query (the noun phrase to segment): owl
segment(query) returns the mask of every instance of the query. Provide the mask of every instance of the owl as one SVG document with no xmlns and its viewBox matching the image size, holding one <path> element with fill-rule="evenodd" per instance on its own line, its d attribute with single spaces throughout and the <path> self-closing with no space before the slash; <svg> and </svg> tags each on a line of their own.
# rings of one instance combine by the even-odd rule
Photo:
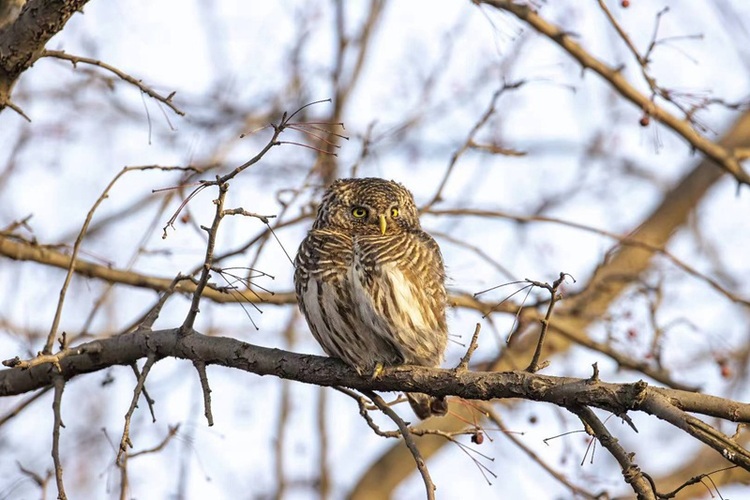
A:
<svg viewBox="0 0 750 500">
<path fill-rule="evenodd" d="M 295 262 L 295 291 L 300 308 L 314 337 L 329 356 L 341 359 L 361 375 L 375 375 L 382 367 L 405 364 L 436 367 L 442 362 L 447 343 L 445 273 L 440 249 L 432 237 L 421 229 L 418 212 L 412 195 L 402 184 L 378 178 L 337 179 L 325 193 L 312 228 L 301 244 Z M 447 413 L 446 400 L 412 392 L 407 397 L 416 415 L 421 419 Z"/>
</svg>

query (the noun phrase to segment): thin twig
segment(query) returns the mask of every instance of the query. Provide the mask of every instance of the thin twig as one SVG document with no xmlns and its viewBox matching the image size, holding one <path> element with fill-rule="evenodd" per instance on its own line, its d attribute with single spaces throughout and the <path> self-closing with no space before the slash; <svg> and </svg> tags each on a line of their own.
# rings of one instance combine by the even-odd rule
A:
<svg viewBox="0 0 750 500">
<path fill-rule="evenodd" d="M 138 330 L 151 330 L 162 309 L 166 302 L 173 294 L 178 283 L 189 278 L 179 273 L 172 281 L 169 288 L 161 294 L 157 302 L 148 312 L 138 326 Z"/>
<path fill-rule="evenodd" d="M 206 286 L 210 277 L 210 273 L 213 263 L 214 249 L 218 233 L 218 229 L 221 222 L 224 202 L 229 186 L 226 182 L 218 182 L 219 193 L 218 197 L 214 201 L 216 206 L 214 219 L 210 228 L 202 227 L 208 234 L 208 238 L 202 272 L 198 280 L 192 299 L 190 309 L 182 325 L 182 330 L 186 333 L 193 328 L 199 310 L 199 306 L 202 293 Z"/>
<path fill-rule="evenodd" d="M 544 318 L 540 320 L 542 327 L 540 331 L 539 337 L 535 352 L 529 365 L 526 370 L 531 373 L 535 373 L 546 366 L 546 363 L 539 363 L 546 334 L 549 328 L 552 312 L 556 303 L 559 299 L 558 289 L 568 274 L 561 271 L 558 278 L 551 285 L 531 280 L 526 280 L 531 284 L 548 290 L 551 296 L 547 311 Z"/>
<path fill-rule="evenodd" d="M 166 105 L 179 115 L 184 116 L 185 112 L 181 110 L 171 101 L 176 92 L 173 92 L 166 96 L 163 96 L 144 84 L 143 82 L 112 66 L 99 60 L 68 54 L 63 51 L 51 50 L 44 50 L 39 57 L 49 57 L 70 61 L 75 69 L 79 63 L 96 66 L 106 70 L 114 74 L 119 78 L 137 87 L 144 93 Z"/>
<path fill-rule="evenodd" d="M 30 117 L 17 105 L 9 99 L 6 99 L 4 103 L 0 103 L 0 110 L 2 110 L 3 106 L 7 106 L 19 115 L 24 118 L 27 122 L 31 123 Z"/>
<path fill-rule="evenodd" d="M 246 211 L 246 210 L 240 207 L 233 209 L 227 209 L 223 211 L 222 215 L 241 215 L 246 217 L 250 217 L 257 218 L 265 224 L 268 224 L 268 219 L 277 217 L 274 215 L 262 215 Z"/>
<path fill-rule="evenodd" d="M 327 408 L 327 388 L 318 387 L 318 400 L 316 416 L 317 424 L 317 435 L 319 440 L 318 453 L 318 473 L 319 477 L 318 484 L 319 499 L 324 500 L 329 497 L 331 484 L 328 455 L 329 451 L 328 440 L 328 432 L 326 428 L 326 424 L 328 415 Z"/>
<path fill-rule="evenodd" d="M 211 397 L 210 394 L 211 392 L 206 371 L 206 366 L 205 362 L 198 360 L 194 360 L 193 364 L 198 373 L 203 395 L 204 407 L 204 413 L 209 427 L 214 425 L 212 413 Z"/>
<path fill-rule="evenodd" d="M 275 427 L 274 454 L 274 468 L 276 484 L 276 490 L 273 497 L 277 499 L 281 499 L 285 497 L 287 486 L 287 482 L 284 467 L 286 460 L 285 449 L 286 435 L 288 428 L 290 409 L 290 392 L 291 382 L 284 380 L 280 381 L 281 389 L 280 394 L 278 414 Z"/>
<path fill-rule="evenodd" d="M 63 468 L 60 456 L 60 429 L 65 427 L 61 415 L 61 402 L 63 393 L 65 386 L 65 379 L 61 376 L 55 376 L 53 383 L 54 387 L 53 411 L 54 415 L 53 432 L 52 455 L 54 465 L 56 484 L 58 491 L 58 500 L 66 500 L 66 495 L 63 480 Z"/>
<path fill-rule="evenodd" d="M 478 346 L 477 342 L 481 327 L 480 323 L 477 323 L 468 348 L 466 353 L 461 359 L 459 363 L 455 369 L 457 372 L 464 371 L 468 370 L 468 364 L 474 352 Z"/>
<path fill-rule="evenodd" d="M 147 402 L 152 419 L 152 422 L 155 423 L 156 421 L 154 406 L 155 400 L 151 398 L 144 384 L 142 392 L 144 397 Z M 140 380 L 141 374 L 136 362 L 132 362 L 130 366 L 137 380 Z"/>
<path fill-rule="evenodd" d="M 442 193 L 461 156 L 468 150 L 469 150 L 474 142 L 474 138 L 479 131 L 489 120 L 494 115 L 498 99 L 508 90 L 514 90 L 519 88 L 526 82 L 522 81 L 509 83 L 505 81 L 502 86 L 494 92 L 484 113 L 472 127 L 463 143 L 458 149 L 454 151 L 441 181 L 434 195 L 424 206 L 420 208 L 420 212 L 428 210 L 442 199 Z"/>
<path fill-rule="evenodd" d="M 606 448 L 619 463 L 626 483 L 630 484 L 637 496 L 639 500 L 656 500 L 656 494 L 651 483 L 633 460 L 633 454 L 627 452 L 609 432 L 602 422 L 590 408 L 581 406 L 573 406 L 568 409 L 577 415 L 582 421 L 587 432 L 598 440 L 604 448 Z"/>
<path fill-rule="evenodd" d="M 59 294 L 59 298 L 55 314 L 43 352 L 43 354 L 51 354 L 53 346 L 61 318 L 64 303 L 67 291 L 76 267 L 77 259 L 83 239 L 86 233 L 95 212 L 104 200 L 107 199 L 109 192 L 117 181 L 125 174 L 132 171 L 156 170 L 172 170 L 172 168 L 156 166 L 141 166 L 137 167 L 125 167 L 112 179 L 87 214 L 83 225 L 75 241 L 69 263 L 68 268 L 64 282 Z"/>
<path fill-rule="evenodd" d="M 52 470 L 47 470 L 44 478 L 37 473 L 28 469 L 23 466 L 20 462 L 16 461 L 18 467 L 20 472 L 28 477 L 35 483 L 39 486 L 41 490 L 41 494 L 40 496 L 42 499 L 46 499 L 46 492 L 49 480 L 52 476 Z"/>
<path fill-rule="evenodd" d="M 706 282 L 709 286 L 731 301 L 750 308 L 750 299 L 739 296 L 731 292 L 721 285 L 716 279 L 712 278 L 692 267 L 661 246 L 627 236 L 623 236 L 613 232 L 572 221 L 548 216 L 534 215 L 528 216 L 499 211 L 465 208 L 459 209 L 446 209 L 440 210 L 432 209 L 427 213 L 438 216 L 470 216 L 507 219 L 521 223 L 542 222 L 556 224 L 607 237 L 617 241 L 620 245 L 641 248 L 662 255 L 680 269 L 689 275 Z"/>
<path fill-rule="evenodd" d="M 397 425 L 407 447 L 413 456 L 425 486 L 427 499 L 434 500 L 436 487 L 432 481 L 425 462 L 413 438 L 407 425 L 398 415 L 394 410 L 390 408 L 384 400 L 378 395 L 372 391 L 362 391 L 373 403 Z"/>
<path fill-rule="evenodd" d="M 181 425 L 178 424 L 168 427 L 168 433 L 161 442 L 154 447 L 130 454 L 128 458 L 131 459 L 136 458 L 140 456 L 148 454 L 157 453 L 164 449 L 167 445 L 177 434 Z"/>
<path fill-rule="evenodd" d="M 131 419 L 137 406 L 137 404 L 144 387 L 145 381 L 152 367 L 156 361 L 156 356 L 152 351 L 148 356 L 135 386 L 130 406 L 125 416 L 125 421 L 122 435 L 119 446 L 116 462 L 121 469 L 125 469 L 125 459 L 127 455 L 127 449 L 134 447 L 130 438 L 130 429 Z"/>
<path fill-rule="evenodd" d="M 545 471 L 570 490 L 573 494 L 593 500 L 599 500 L 601 496 L 582 489 L 571 482 L 561 473 L 557 471 L 543 460 L 540 456 L 513 434 L 505 425 L 499 414 L 495 412 L 487 405 L 483 405 L 483 409 L 487 414 L 489 419 L 502 431 L 503 435 L 528 456 Z"/>
<path fill-rule="evenodd" d="M 682 490 L 687 487 L 698 483 L 702 483 L 704 478 L 710 478 L 711 475 L 737 468 L 736 464 L 715 470 L 708 473 L 700 474 L 689 479 L 672 491 L 665 493 L 657 493 L 659 500 L 667 500 L 672 498 L 676 498 L 677 494 Z M 716 488 L 715 483 L 713 488 Z"/>
</svg>

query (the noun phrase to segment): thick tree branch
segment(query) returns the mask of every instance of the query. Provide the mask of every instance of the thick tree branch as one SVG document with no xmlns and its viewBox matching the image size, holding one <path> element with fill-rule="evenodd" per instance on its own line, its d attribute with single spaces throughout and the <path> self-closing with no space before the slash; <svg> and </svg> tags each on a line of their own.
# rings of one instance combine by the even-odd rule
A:
<svg viewBox="0 0 750 500">
<path fill-rule="evenodd" d="M 257 346 L 226 337 L 208 337 L 194 331 L 182 332 L 178 328 L 149 332 L 141 331 L 82 344 L 76 348 L 77 352 L 60 360 L 57 366 L 53 364 L 37 365 L 27 369 L 13 368 L 0 371 L 0 396 L 17 395 L 47 386 L 60 376 L 67 379 L 115 365 L 128 365 L 145 356 L 173 357 L 239 369 L 260 375 L 268 375 L 323 386 L 342 386 L 362 390 L 422 392 L 437 396 L 459 396 L 465 399 L 481 400 L 515 398 L 547 402 L 566 408 L 586 406 L 605 410 L 623 416 L 629 411 L 642 411 L 658 417 L 687 432 L 718 451 L 729 461 L 750 471 L 750 453 L 733 440 L 707 424 L 683 412 L 680 408 L 736 422 L 750 423 L 750 404 L 728 401 L 719 406 L 716 397 L 698 395 L 677 390 L 650 387 L 643 381 L 627 384 L 605 383 L 597 380 L 547 376 L 525 372 L 474 372 L 411 367 L 390 369 L 375 379 L 360 376 L 340 361 Z"/>
</svg>

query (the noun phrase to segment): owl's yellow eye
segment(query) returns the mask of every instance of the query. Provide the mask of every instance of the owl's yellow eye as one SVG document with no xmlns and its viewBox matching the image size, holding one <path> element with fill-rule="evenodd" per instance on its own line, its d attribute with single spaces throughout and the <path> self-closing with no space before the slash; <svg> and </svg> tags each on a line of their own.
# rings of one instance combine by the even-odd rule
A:
<svg viewBox="0 0 750 500">
<path fill-rule="evenodd" d="M 394 208 L 391 209 L 391 214 L 390 212 L 391 217 L 395 218 L 399 216 L 399 209 L 394 207 Z"/>
<path fill-rule="evenodd" d="M 356 218 L 362 218 L 366 216 L 368 211 L 364 208 L 360 207 L 356 207 L 352 209 L 352 215 Z"/>
</svg>

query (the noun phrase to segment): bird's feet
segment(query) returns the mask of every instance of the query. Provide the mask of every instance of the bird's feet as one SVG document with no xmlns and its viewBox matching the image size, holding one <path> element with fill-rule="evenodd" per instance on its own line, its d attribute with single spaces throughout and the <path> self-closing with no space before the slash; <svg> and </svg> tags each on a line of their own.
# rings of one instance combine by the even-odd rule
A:
<svg viewBox="0 0 750 500">
<path fill-rule="evenodd" d="M 384 366 L 382 363 L 378 362 L 374 367 L 370 375 L 370 379 L 373 380 L 377 378 L 382 374 L 384 370 Z"/>
</svg>

